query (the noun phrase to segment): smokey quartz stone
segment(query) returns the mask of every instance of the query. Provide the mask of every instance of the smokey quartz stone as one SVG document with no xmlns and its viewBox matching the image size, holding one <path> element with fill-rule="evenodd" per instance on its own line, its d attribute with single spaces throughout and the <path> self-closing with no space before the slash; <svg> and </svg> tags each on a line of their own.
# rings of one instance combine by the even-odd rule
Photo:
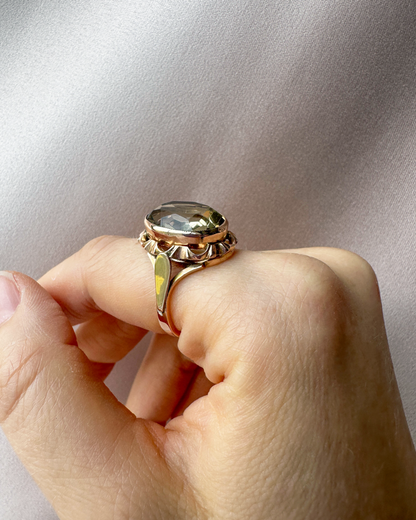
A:
<svg viewBox="0 0 416 520">
<path fill-rule="evenodd" d="M 174 233 L 179 235 L 192 233 L 194 234 L 207 235 L 216 234 L 220 229 L 224 227 L 225 219 L 221 214 L 212 208 L 206 205 L 193 202 L 173 201 L 161 205 L 152 211 L 146 218 L 149 223 L 153 226 L 157 226 L 158 230 L 163 232 L 165 230 L 170 234 Z"/>
</svg>

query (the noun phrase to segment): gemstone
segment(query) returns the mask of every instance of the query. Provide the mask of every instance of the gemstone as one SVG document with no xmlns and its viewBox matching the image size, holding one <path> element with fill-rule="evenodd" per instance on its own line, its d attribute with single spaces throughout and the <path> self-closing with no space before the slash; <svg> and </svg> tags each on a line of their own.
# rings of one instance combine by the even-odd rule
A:
<svg viewBox="0 0 416 520">
<path fill-rule="evenodd" d="M 225 221 L 223 216 L 212 208 L 206 205 L 193 202 L 174 201 L 163 204 L 154 210 L 145 218 L 153 225 L 164 228 L 170 231 L 176 231 L 180 233 L 214 234 Z"/>
</svg>

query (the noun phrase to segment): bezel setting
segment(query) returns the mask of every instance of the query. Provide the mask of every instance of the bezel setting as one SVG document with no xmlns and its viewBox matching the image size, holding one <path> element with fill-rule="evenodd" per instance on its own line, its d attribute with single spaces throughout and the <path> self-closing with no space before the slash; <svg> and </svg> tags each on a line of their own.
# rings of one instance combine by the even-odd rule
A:
<svg viewBox="0 0 416 520">
<path fill-rule="evenodd" d="M 228 230 L 228 222 L 225 217 L 208 206 L 192 202 L 169 202 L 161 205 L 146 216 L 145 221 L 145 230 L 140 234 L 139 241 L 148 253 L 154 258 L 163 253 L 174 261 L 181 263 L 211 263 L 215 260 L 224 260 L 233 253 L 237 240 L 234 234 Z M 197 225 L 202 221 L 208 223 L 207 227 L 202 229 L 195 229 L 191 231 L 178 229 L 170 229 L 161 225 L 154 215 L 163 212 L 170 213 L 166 210 L 173 210 L 178 209 L 178 215 L 173 213 L 173 217 L 183 218 L 180 214 L 181 210 L 192 214 L 188 208 L 193 209 L 201 218 Z"/>
</svg>

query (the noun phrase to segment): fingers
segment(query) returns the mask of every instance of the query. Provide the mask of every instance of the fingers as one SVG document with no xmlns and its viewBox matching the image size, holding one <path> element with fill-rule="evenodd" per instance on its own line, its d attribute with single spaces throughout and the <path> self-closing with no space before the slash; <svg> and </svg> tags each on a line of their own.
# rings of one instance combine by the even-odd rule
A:
<svg viewBox="0 0 416 520">
<path fill-rule="evenodd" d="M 309 286 L 303 280 L 302 269 L 309 273 L 319 269 L 303 253 L 318 256 L 326 253 L 318 248 L 313 250 L 297 250 L 297 262 L 291 262 L 291 256 L 282 252 L 274 252 L 267 254 L 238 251 L 227 262 L 194 274 L 181 281 L 171 295 L 172 316 L 177 328 L 183 331 L 177 347 L 185 356 L 203 368 L 208 379 L 215 384 L 222 381 L 242 356 L 253 356 L 253 346 L 250 339 L 258 333 L 251 325 L 259 323 L 260 328 L 268 328 L 283 339 L 284 332 L 275 318 L 283 309 L 282 302 L 294 299 L 303 300 L 297 288 L 302 287 L 309 292 Z M 88 244 L 80 251 L 47 273 L 40 281 L 62 307 L 72 323 L 89 320 L 94 332 L 90 334 L 86 325 L 84 330 L 87 341 L 79 343 L 94 361 L 113 361 L 119 359 L 132 345 L 133 341 L 94 341 L 98 327 L 92 326 L 103 312 L 140 329 L 160 331 L 155 312 L 155 294 L 153 269 L 147 254 L 136 240 L 120 237 L 101 237 Z M 337 270 L 338 279 L 344 278 L 344 285 L 349 285 L 351 277 L 347 280 L 343 266 L 336 266 L 336 254 L 332 259 L 328 253 L 326 260 Z M 224 342 L 234 344 L 234 348 L 224 348 Z M 267 285 L 262 281 L 268 279 L 271 283 Z M 305 320 L 310 315 L 305 311 Z M 241 347 L 242 341 L 247 346 Z M 287 276 L 288 269 L 292 275 Z"/>
<path fill-rule="evenodd" d="M 103 383 L 96 377 L 86 356 L 76 345 L 76 340 L 72 327 L 59 306 L 45 290 L 28 277 L 17 273 L 6 273 L 0 280 L 0 315 L 3 319 L 0 329 L 0 423 L 11 444 L 40 487 L 52 503 L 61 518 L 75 519 L 100 518 L 105 519 L 131 517 L 129 498 L 134 495 L 137 504 L 144 508 L 154 508 L 152 501 L 156 502 L 154 487 L 164 486 L 172 492 L 172 479 L 163 458 L 164 429 L 156 424 L 138 419 L 119 403 Z M 168 518 L 167 505 L 158 497 L 158 505 Z"/>
<path fill-rule="evenodd" d="M 39 282 L 53 297 L 60 305 L 72 324 L 81 324 L 76 331 L 79 348 L 84 351 L 90 360 L 99 363 L 112 364 L 123 358 L 144 336 L 148 330 L 160 330 L 156 317 L 153 297 L 154 289 L 153 269 L 147 255 L 135 240 L 121 237 L 101 237 L 88 244 L 77 253 L 67 259 L 44 275 Z M 101 367 L 103 376 L 107 376 L 111 368 Z"/>
<path fill-rule="evenodd" d="M 245 251 L 237 251 L 229 260 L 213 268 L 205 269 L 182 280 L 171 294 L 171 307 L 173 320 L 177 328 L 182 331 L 178 347 L 181 352 L 199 366 L 203 367 L 207 378 L 214 383 L 222 381 L 232 368 L 240 354 L 239 348 L 222 348 L 219 337 L 225 335 L 232 342 L 243 333 L 268 301 L 267 294 L 260 294 L 259 305 L 246 305 L 246 296 L 251 293 L 254 303 L 258 300 L 259 291 L 258 280 L 263 276 L 259 254 Z M 109 236 L 96 239 L 42 277 L 39 282 L 60 305 L 72 323 L 79 323 L 96 318 L 103 312 L 136 327 L 157 332 L 162 332 L 158 323 L 155 307 L 155 292 L 153 268 L 146 252 L 135 239 Z M 108 349 L 96 342 L 92 360 L 118 359 L 118 346 Z M 277 262 L 272 263 L 274 270 L 278 272 L 281 267 Z"/>
<path fill-rule="evenodd" d="M 44 275 L 39 282 L 53 297 L 60 305 L 72 324 L 81 323 L 96 317 L 103 312 L 131 325 L 156 332 L 161 332 L 155 312 L 155 294 L 153 268 L 147 254 L 136 239 L 108 236 L 104 236 L 90 242 L 80 250 Z"/>
<path fill-rule="evenodd" d="M 94 240 L 79 251 L 44 275 L 39 282 L 61 306 L 71 323 L 80 323 L 90 320 L 100 320 L 100 316 L 103 312 L 136 327 L 161 333 L 155 307 L 155 286 L 153 268 L 146 252 L 135 239 L 109 236 Z M 206 355 L 200 345 L 210 343 L 210 339 L 223 329 L 213 316 L 217 312 L 215 292 L 220 285 L 222 295 L 221 300 L 235 286 L 234 281 L 238 275 L 234 268 L 222 267 L 234 261 L 238 255 L 237 251 L 229 261 L 215 267 L 209 277 L 205 277 L 203 272 L 194 274 L 180 283 L 171 296 L 172 317 L 176 325 L 184 334 L 184 340 L 180 342 L 179 348 L 186 356 L 200 366 Z M 119 358 L 120 342 L 114 341 L 108 348 L 99 340 L 91 347 L 90 358 L 96 361 L 114 360 Z M 223 366 L 217 366 L 215 370 L 206 372 L 209 379 L 214 382 L 220 381 L 224 378 Z M 215 306 L 206 305 L 212 292 L 215 297 L 213 301 Z M 229 366 L 230 360 L 226 354 L 223 362 Z M 92 336 L 84 330 L 89 342 Z M 81 346 L 87 352 L 88 348 L 81 342 Z M 186 348 L 186 352 L 182 350 L 181 344 Z M 205 294 L 201 300 L 201 290 Z"/>
<path fill-rule="evenodd" d="M 202 368 L 197 367 L 187 388 L 186 389 L 184 394 L 175 409 L 171 415 L 172 419 L 179 416 L 183 414 L 186 409 L 195 401 L 202 397 L 206 396 L 211 388 L 215 385 L 208 380 Z"/>
<path fill-rule="evenodd" d="M 376 276 L 373 269 L 367 261 L 358 255 L 349 251 L 336 248 L 326 247 L 312 247 L 307 248 L 288 250 L 281 250 L 279 253 L 299 254 L 317 259 L 329 266 L 336 275 L 342 282 L 345 290 L 355 299 L 355 303 L 363 305 L 365 307 L 371 306 L 372 307 L 376 306 L 381 310 L 380 293 Z"/>
<path fill-rule="evenodd" d="M 213 268 L 205 269 L 182 280 L 171 294 L 172 317 L 177 328 L 182 331 L 178 347 L 184 356 L 203 368 L 209 382 L 219 383 L 234 373 L 233 382 L 240 388 L 251 389 L 250 381 L 256 381 L 257 388 L 265 370 L 279 369 L 278 349 L 259 348 L 255 339 L 265 333 L 279 345 L 286 345 L 288 332 L 285 328 L 285 309 L 292 309 L 286 302 L 301 305 L 299 315 L 307 326 L 314 315 L 318 322 L 322 316 L 328 316 L 332 305 L 342 305 L 342 297 L 333 291 L 336 275 L 322 285 L 318 266 L 304 255 L 291 255 L 279 253 L 265 254 L 237 250 L 231 259 Z M 160 331 L 155 312 L 155 294 L 153 269 L 146 252 L 135 239 L 119 237 L 102 237 L 88 244 L 80 251 L 46 274 L 40 281 L 62 307 L 73 323 L 95 318 L 103 312 L 141 329 Z M 98 341 L 94 348 L 93 360 L 118 359 L 120 345 L 105 349 Z M 315 273 L 315 281 L 306 283 L 306 274 Z M 289 356 L 288 361 L 295 362 L 293 349 L 288 348 Z M 148 417 L 149 410 L 139 410 Z M 164 418 L 164 414 L 151 417 Z M 313 289 L 315 295 L 309 299 Z M 330 292 L 329 300 L 326 291 Z"/>
<path fill-rule="evenodd" d="M 183 356 L 177 347 L 177 339 L 166 335 L 155 335 L 143 360 L 132 387 L 126 406 L 138 417 L 152 420 L 161 424 L 165 424 L 167 420 L 171 418 L 173 413 L 187 389 L 198 367 L 191 361 Z"/>
<path fill-rule="evenodd" d="M 115 363 L 120 360 L 134 348 L 145 335 L 147 331 L 143 329 L 124 322 L 106 313 L 102 313 L 87 322 L 80 325 L 77 329 L 76 333 L 79 346 L 91 361 L 102 363 Z"/>
</svg>

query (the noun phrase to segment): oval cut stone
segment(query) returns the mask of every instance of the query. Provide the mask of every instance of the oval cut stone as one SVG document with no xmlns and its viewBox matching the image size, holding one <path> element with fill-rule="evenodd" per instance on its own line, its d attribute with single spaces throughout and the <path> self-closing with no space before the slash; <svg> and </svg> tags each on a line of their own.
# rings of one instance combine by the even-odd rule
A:
<svg viewBox="0 0 416 520">
<path fill-rule="evenodd" d="M 176 231 L 179 233 L 190 233 L 211 234 L 215 233 L 225 220 L 223 216 L 212 208 L 206 205 L 193 202 L 174 201 L 163 204 L 154 210 L 145 218 L 153 225 L 164 228 L 170 231 Z"/>
</svg>

